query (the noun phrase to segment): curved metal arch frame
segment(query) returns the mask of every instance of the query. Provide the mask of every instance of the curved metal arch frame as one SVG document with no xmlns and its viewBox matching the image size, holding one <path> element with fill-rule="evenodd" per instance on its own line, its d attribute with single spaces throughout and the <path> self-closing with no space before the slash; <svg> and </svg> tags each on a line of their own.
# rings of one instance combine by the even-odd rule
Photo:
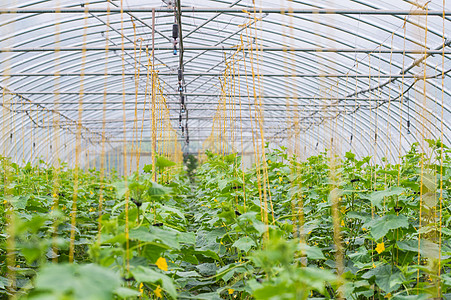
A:
<svg viewBox="0 0 451 300">
<path fill-rule="evenodd" d="M 449 96 L 449 92 L 447 91 L 444 93 L 448 95 L 446 96 Z M 427 96 L 429 99 L 433 99 L 433 97 Z M 265 86 L 264 89 L 267 89 L 268 87 L 269 86 Z M 395 123 L 393 126 L 393 128 L 396 128 L 395 124 L 396 125 Z M 308 80 L 304 80 L 304 82 L 308 82 Z M 449 111 L 449 109 L 447 108 L 445 109 Z M 448 128 L 449 128 L 448 124 L 446 124 Z M 94 78 L 92 81 L 95 82 Z M 60 103 L 63 105 L 64 105 L 64 103 Z M 355 2 L 359 2 L 357 1 L 352 1 Z M 437 101 L 436 104 L 439 104 Z M 365 120 L 369 120 L 371 119 L 367 119 Z M 314 81 L 312 80 L 311 80 L 312 82 Z M 275 87 L 274 90 L 276 90 Z M 414 112 L 417 113 L 419 112 Z M 93 115 L 94 117 L 94 114 Z"/>
</svg>

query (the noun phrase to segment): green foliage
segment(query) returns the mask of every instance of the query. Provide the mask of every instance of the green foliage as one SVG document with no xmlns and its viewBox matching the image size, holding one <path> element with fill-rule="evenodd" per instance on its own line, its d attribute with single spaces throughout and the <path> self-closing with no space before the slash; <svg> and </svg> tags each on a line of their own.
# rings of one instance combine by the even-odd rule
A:
<svg viewBox="0 0 451 300">
<path fill-rule="evenodd" d="M 418 153 L 416 144 L 395 164 L 376 165 L 369 156 L 361 158 L 349 152 L 341 159 L 323 152 L 304 161 L 288 156 L 284 148 L 267 151 L 266 161 L 247 169 L 243 168 L 240 157 L 235 154 L 223 156 L 208 152 L 206 161 L 198 167 L 195 157 L 185 157 L 186 172 L 166 158 L 157 157 L 156 174 L 152 174 L 152 166 L 146 166 L 143 174 L 134 174 L 126 178 L 118 178 L 114 173 L 104 179 L 96 170 L 84 171 L 27 164 L 21 167 L 2 157 L 0 168 L 0 229 L 0 296 L 13 295 L 26 299 L 216 299 L 334 299 L 342 293 L 346 299 L 424 299 L 436 297 L 440 291 L 445 299 L 451 292 L 451 205 L 449 191 L 451 187 L 451 162 L 449 149 L 438 141 L 428 140 L 430 154 Z M 333 235 L 332 204 L 338 204 L 343 261 L 343 276 L 337 276 L 335 256 L 338 250 Z M 76 207 L 74 264 L 68 264 L 71 226 L 70 210 Z M 6 266 L 6 246 L 10 233 L 14 233 L 15 266 Z M 78 176 L 78 188 L 74 190 L 74 179 Z M 14 271 L 15 281 L 11 282 L 8 277 Z M 12 220 L 14 227 L 6 226 Z"/>
</svg>

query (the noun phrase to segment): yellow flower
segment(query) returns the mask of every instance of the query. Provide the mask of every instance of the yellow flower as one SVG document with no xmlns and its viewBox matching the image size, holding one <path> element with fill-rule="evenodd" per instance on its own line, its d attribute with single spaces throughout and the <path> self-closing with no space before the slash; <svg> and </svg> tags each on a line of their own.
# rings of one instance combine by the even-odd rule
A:
<svg viewBox="0 0 451 300">
<path fill-rule="evenodd" d="M 363 227 L 362 226 L 362 231 L 366 231 L 367 229 Z"/>
<path fill-rule="evenodd" d="M 95 209 L 92 208 L 90 208 L 89 211 L 91 212 Z"/>
<path fill-rule="evenodd" d="M 142 294 L 143 292 L 143 283 L 140 283 L 139 288 L 140 293 Z"/>
<path fill-rule="evenodd" d="M 279 182 L 282 182 L 283 180 L 283 178 L 281 177 L 279 177 Z"/>
<path fill-rule="evenodd" d="M 271 160 L 268 160 L 268 164 L 271 164 Z"/>
<path fill-rule="evenodd" d="M 384 296 L 385 298 L 389 298 L 389 300 L 392 296 L 391 293 L 389 293 Z"/>
<path fill-rule="evenodd" d="M 344 220 L 341 221 L 341 226 L 345 226 Z"/>
<path fill-rule="evenodd" d="M 94 194 L 91 190 L 90 193 L 92 196 Z"/>
<path fill-rule="evenodd" d="M 234 289 L 229 288 L 228 291 L 229 296 L 230 295 L 234 293 Z"/>
<path fill-rule="evenodd" d="M 7 200 L 5 200 L 4 199 L 3 204 L 7 204 Z"/>
<path fill-rule="evenodd" d="M 378 243 L 376 249 L 375 249 L 379 254 L 382 253 L 385 249 L 384 243 L 382 242 L 383 243 Z"/>
<path fill-rule="evenodd" d="M 165 258 L 161 257 L 160 256 L 156 262 L 157 267 L 162 270 L 164 271 L 168 271 L 168 266 Z"/>
<path fill-rule="evenodd" d="M 154 291 L 155 295 L 159 298 L 162 298 L 162 290 L 159 284 L 156 289 Z"/>
<path fill-rule="evenodd" d="M 374 262 L 373 261 L 372 267 L 375 268 L 376 268 L 376 266 Z"/>
<path fill-rule="evenodd" d="M 276 172 L 278 173 L 276 174 L 280 176 L 281 175 L 280 172 Z"/>
<path fill-rule="evenodd" d="M 214 199 L 214 202 L 218 202 L 218 200 L 216 199 Z"/>
<path fill-rule="evenodd" d="M 56 192 L 55 194 L 54 192 L 53 197 L 56 198 L 57 196 Z"/>
</svg>

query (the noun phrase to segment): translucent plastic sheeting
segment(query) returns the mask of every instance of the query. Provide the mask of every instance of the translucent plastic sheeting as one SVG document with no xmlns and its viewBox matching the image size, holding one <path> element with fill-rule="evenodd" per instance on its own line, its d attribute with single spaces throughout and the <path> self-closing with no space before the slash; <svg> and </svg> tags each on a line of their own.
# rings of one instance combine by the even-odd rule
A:
<svg viewBox="0 0 451 300">
<path fill-rule="evenodd" d="M 225 68 L 225 63 L 236 51 L 242 39 L 254 39 L 250 43 L 258 54 L 254 69 L 260 80 L 256 82 L 264 111 L 263 118 L 265 140 L 272 142 L 272 146 L 287 145 L 293 132 L 287 120 L 293 117 L 299 118 L 299 136 L 304 155 L 311 155 L 335 143 L 342 152 L 351 150 L 360 155 L 384 156 L 394 159 L 407 150 L 411 143 L 429 138 L 442 138 L 449 146 L 451 137 L 450 41 L 445 34 L 450 32 L 451 2 L 439 0 L 427 1 L 353 1 L 347 0 L 325 1 L 257 1 L 254 8 L 252 1 L 182 1 L 183 66 L 188 117 L 182 116 L 189 129 L 189 146 L 179 126 L 180 102 L 177 72 L 181 60 L 172 51 L 172 27 L 175 18 L 166 1 L 123 0 L 124 13 L 117 12 L 121 1 L 92 1 L 83 7 L 80 1 L 41 1 L 2 1 L 0 20 L 0 66 L 2 73 L 0 85 L 3 90 L 2 127 L 0 146 L 5 154 L 20 162 L 42 158 L 49 161 L 60 159 L 70 162 L 75 150 L 76 128 L 81 123 L 82 155 L 100 155 L 103 122 L 106 130 L 105 140 L 108 150 L 116 149 L 120 143 L 136 140 L 147 141 L 152 139 L 149 113 L 141 113 L 149 101 L 145 90 L 148 59 L 144 50 L 152 45 L 152 8 L 156 9 L 154 40 L 155 63 L 167 102 L 171 123 L 186 151 L 196 151 L 211 133 L 212 122 L 221 95 L 220 80 Z M 251 77 L 249 60 L 240 64 L 241 90 L 233 90 L 252 111 L 255 97 L 245 86 L 246 77 Z M 252 120 L 242 117 L 234 130 L 242 130 L 245 151 L 252 151 Z M 75 8 L 81 12 L 53 13 L 51 9 Z M 107 85 L 105 123 L 103 119 L 103 89 Z M 136 122 L 143 128 L 143 137 L 135 135 Z M 217 8 L 216 12 L 196 11 L 202 8 Z M 233 149 L 241 149 L 240 140 L 236 140 Z M 295 113 L 286 108 L 295 105 L 299 111 Z M 23 12 L 19 9 L 35 9 L 40 12 Z M 80 96 L 82 100 L 82 115 L 79 119 Z M 320 13 L 322 9 L 330 9 L 329 14 Z M 18 7 L 16 14 L 6 11 Z M 370 13 L 380 9 L 380 14 Z M 136 107 L 139 118 L 135 120 Z M 115 11 L 105 12 L 108 7 Z"/>
</svg>

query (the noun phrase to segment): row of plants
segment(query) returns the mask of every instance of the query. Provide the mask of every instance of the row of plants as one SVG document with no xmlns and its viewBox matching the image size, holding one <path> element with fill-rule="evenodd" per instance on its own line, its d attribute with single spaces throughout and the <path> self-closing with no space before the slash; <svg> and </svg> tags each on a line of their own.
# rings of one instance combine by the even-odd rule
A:
<svg viewBox="0 0 451 300">
<path fill-rule="evenodd" d="M 343 158 L 333 157 L 325 151 L 302 162 L 284 149 L 267 150 L 266 157 L 251 168 L 244 168 L 239 155 L 221 155 L 207 152 L 205 161 L 196 169 L 197 163 L 192 156 L 184 160 L 190 163 L 188 174 L 181 167 L 163 157 L 158 158 L 154 167 L 146 166 L 142 172 L 123 178 L 113 174 L 106 176 L 95 170 L 73 170 L 64 165 L 57 168 L 41 164 L 20 166 L 2 157 L 1 176 L 0 296 L 28 299 L 189 299 L 385 299 L 451 299 L 451 251 L 450 150 L 438 141 L 429 140 L 428 154 L 418 151 L 417 143 L 396 163 L 373 163 L 370 157 L 359 158 L 348 152 Z M 71 224 L 71 216 L 75 216 L 75 228 Z M 71 243 L 75 249 L 72 262 Z"/>
</svg>

